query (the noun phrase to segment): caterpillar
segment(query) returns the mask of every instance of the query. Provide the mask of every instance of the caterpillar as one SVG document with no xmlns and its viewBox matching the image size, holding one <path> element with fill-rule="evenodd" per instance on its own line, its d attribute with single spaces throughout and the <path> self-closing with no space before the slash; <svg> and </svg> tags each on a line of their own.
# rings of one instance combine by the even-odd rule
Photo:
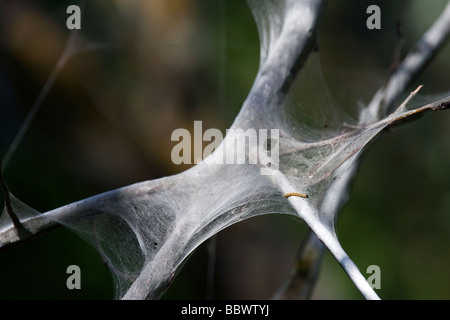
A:
<svg viewBox="0 0 450 320">
<path fill-rule="evenodd" d="M 301 197 L 304 198 L 308 198 L 308 195 L 302 193 L 294 192 L 290 192 L 283 195 L 286 198 L 293 196 Z"/>
</svg>

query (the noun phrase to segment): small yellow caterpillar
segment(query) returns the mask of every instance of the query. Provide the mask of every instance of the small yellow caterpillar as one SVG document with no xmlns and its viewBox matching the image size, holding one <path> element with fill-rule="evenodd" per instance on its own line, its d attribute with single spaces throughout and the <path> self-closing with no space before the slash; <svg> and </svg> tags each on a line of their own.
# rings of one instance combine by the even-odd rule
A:
<svg viewBox="0 0 450 320">
<path fill-rule="evenodd" d="M 302 193 L 294 192 L 290 192 L 283 195 L 286 198 L 293 196 L 301 197 L 304 198 L 308 198 L 308 195 Z"/>
</svg>

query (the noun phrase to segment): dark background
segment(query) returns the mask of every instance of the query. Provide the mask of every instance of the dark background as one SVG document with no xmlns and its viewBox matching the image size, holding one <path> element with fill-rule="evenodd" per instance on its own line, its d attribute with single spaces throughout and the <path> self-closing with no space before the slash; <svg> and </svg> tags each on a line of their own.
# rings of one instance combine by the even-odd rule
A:
<svg viewBox="0 0 450 320">
<path fill-rule="evenodd" d="M 170 160 L 170 152 L 175 143 L 170 140 L 171 132 L 179 127 L 193 130 L 193 120 L 203 120 L 203 130 L 214 127 L 224 132 L 231 124 L 250 89 L 259 64 L 258 34 L 251 13 L 243 0 L 196 0 L 104 1 L 88 1 L 82 12 L 82 28 L 77 49 L 61 73 L 4 173 L 12 193 L 30 206 L 42 212 L 118 187 L 183 171 L 188 166 L 174 166 Z M 417 120 L 383 133 L 365 154 L 348 203 L 338 223 L 338 235 L 342 245 L 364 274 L 367 267 L 374 264 L 381 267 L 381 297 L 387 299 L 449 299 L 450 233 L 450 112 L 428 113 Z M 405 54 L 440 13 L 446 1 L 329 1 L 319 35 L 322 70 L 330 90 L 340 105 L 355 117 L 360 104 L 367 103 L 386 78 L 396 41 L 396 22 L 401 21 Z M 68 36 L 66 8 L 75 1 L 50 1 L 0 0 L 0 153 L 5 153 L 61 54 Z M 109 272 L 93 249 L 70 230 L 59 229 L 0 254 L 0 299 L 109 299 L 113 297 L 113 283 Z M 216 268 L 213 298 L 240 299 L 269 298 L 286 276 L 306 228 L 304 224 L 283 216 L 267 216 L 251 219 L 224 230 L 216 238 Z M 203 245 L 193 255 L 163 299 L 203 299 L 207 297 L 207 245 Z M 336 261 L 327 251 L 313 299 L 361 299 L 360 295 Z M 409 89 L 424 83 L 421 96 L 449 91 L 449 45 Z M 81 267 L 82 290 L 69 291 L 66 287 L 66 268 L 72 263 Z M 381 30 L 368 30 L 366 8 L 373 3 L 381 7 Z"/>
</svg>

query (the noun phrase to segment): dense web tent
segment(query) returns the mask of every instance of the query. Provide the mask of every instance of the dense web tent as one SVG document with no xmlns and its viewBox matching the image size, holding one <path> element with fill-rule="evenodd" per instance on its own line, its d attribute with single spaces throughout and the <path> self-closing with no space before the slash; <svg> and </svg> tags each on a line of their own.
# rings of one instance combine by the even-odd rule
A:
<svg viewBox="0 0 450 320">
<path fill-rule="evenodd" d="M 421 89 L 420 85 L 403 102 L 396 104 L 415 74 L 419 72 L 444 41 L 450 29 L 450 7 L 448 6 L 430 30 L 398 67 L 367 107 L 361 109 L 357 117 L 351 114 L 337 102 L 327 87 L 322 75 L 317 35 L 325 7 L 325 1 L 258 1 L 249 0 L 248 4 L 254 16 L 260 37 L 260 58 L 259 69 L 251 89 L 240 111 L 223 140 L 210 155 L 188 170 L 175 175 L 134 184 L 78 201 L 41 214 L 25 204 L 7 191 L 9 204 L 3 211 L 0 223 L 0 242 L 4 247 L 59 224 L 73 230 L 94 246 L 113 275 L 118 299 L 157 299 L 167 290 L 187 259 L 200 245 L 225 228 L 252 217 L 273 214 L 284 214 L 305 222 L 312 232 L 306 239 L 305 248 L 317 253 L 315 259 L 319 262 L 324 246 L 335 257 L 364 297 L 378 300 L 378 296 L 338 241 L 335 228 L 338 215 L 349 197 L 349 193 L 362 153 L 368 144 L 386 128 L 422 112 L 449 108 L 449 97 L 435 98 L 418 106 L 410 103 Z M 74 31 L 56 68 L 60 70 L 77 48 L 77 39 Z M 232 163 L 239 152 L 244 152 L 244 163 Z M 10 220 L 17 215 L 21 223 Z"/>
</svg>

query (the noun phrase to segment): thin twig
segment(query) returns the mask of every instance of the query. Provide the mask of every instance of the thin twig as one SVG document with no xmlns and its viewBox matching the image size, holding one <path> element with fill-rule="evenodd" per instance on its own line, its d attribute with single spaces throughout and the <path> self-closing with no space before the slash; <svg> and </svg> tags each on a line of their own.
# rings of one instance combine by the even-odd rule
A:
<svg viewBox="0 0 450 320">
<path fill-rule="evenodd" d="M 23 138 L 28 129 L 54 84 L 60 73 L 66 64 L 68 60 L 72 55 L 75 45 L 78 33 L 78 30 L 73 30 L 70 34 L 62 54 L 44 85 L 37 98 L 31 108 L 25 119 L 14 138 L 9 147 L 5 155 L 3 161 L 3 165 L 5 169 L 9 162 Z"/>
<path fill-rule="evenodd" d="M 446 109 L 450 108 L 450 96 L 447 96 L 441 99 L 412 110 L 407 110 L 403 112 L 396 112 L 392 114 L 388 117 L 380 121 L 375 124 L 368 127 L 367 130 L 371 130 L 378 127 L 384 127 L 400 121 L 414 115 L 427 111 L 434 111 Z M 411 93 L 412 94 L 415 92 Z"/>
<path fill-rule="evenodd" d="M 398 112 L 406 110 L 406 106 L 417 94 L 421 89 L 423 86 L 424 85 L 420 85 L 413 91 L 410 94 L 404 101 L 397 109 L 396 112 Z"/>
</svg>

